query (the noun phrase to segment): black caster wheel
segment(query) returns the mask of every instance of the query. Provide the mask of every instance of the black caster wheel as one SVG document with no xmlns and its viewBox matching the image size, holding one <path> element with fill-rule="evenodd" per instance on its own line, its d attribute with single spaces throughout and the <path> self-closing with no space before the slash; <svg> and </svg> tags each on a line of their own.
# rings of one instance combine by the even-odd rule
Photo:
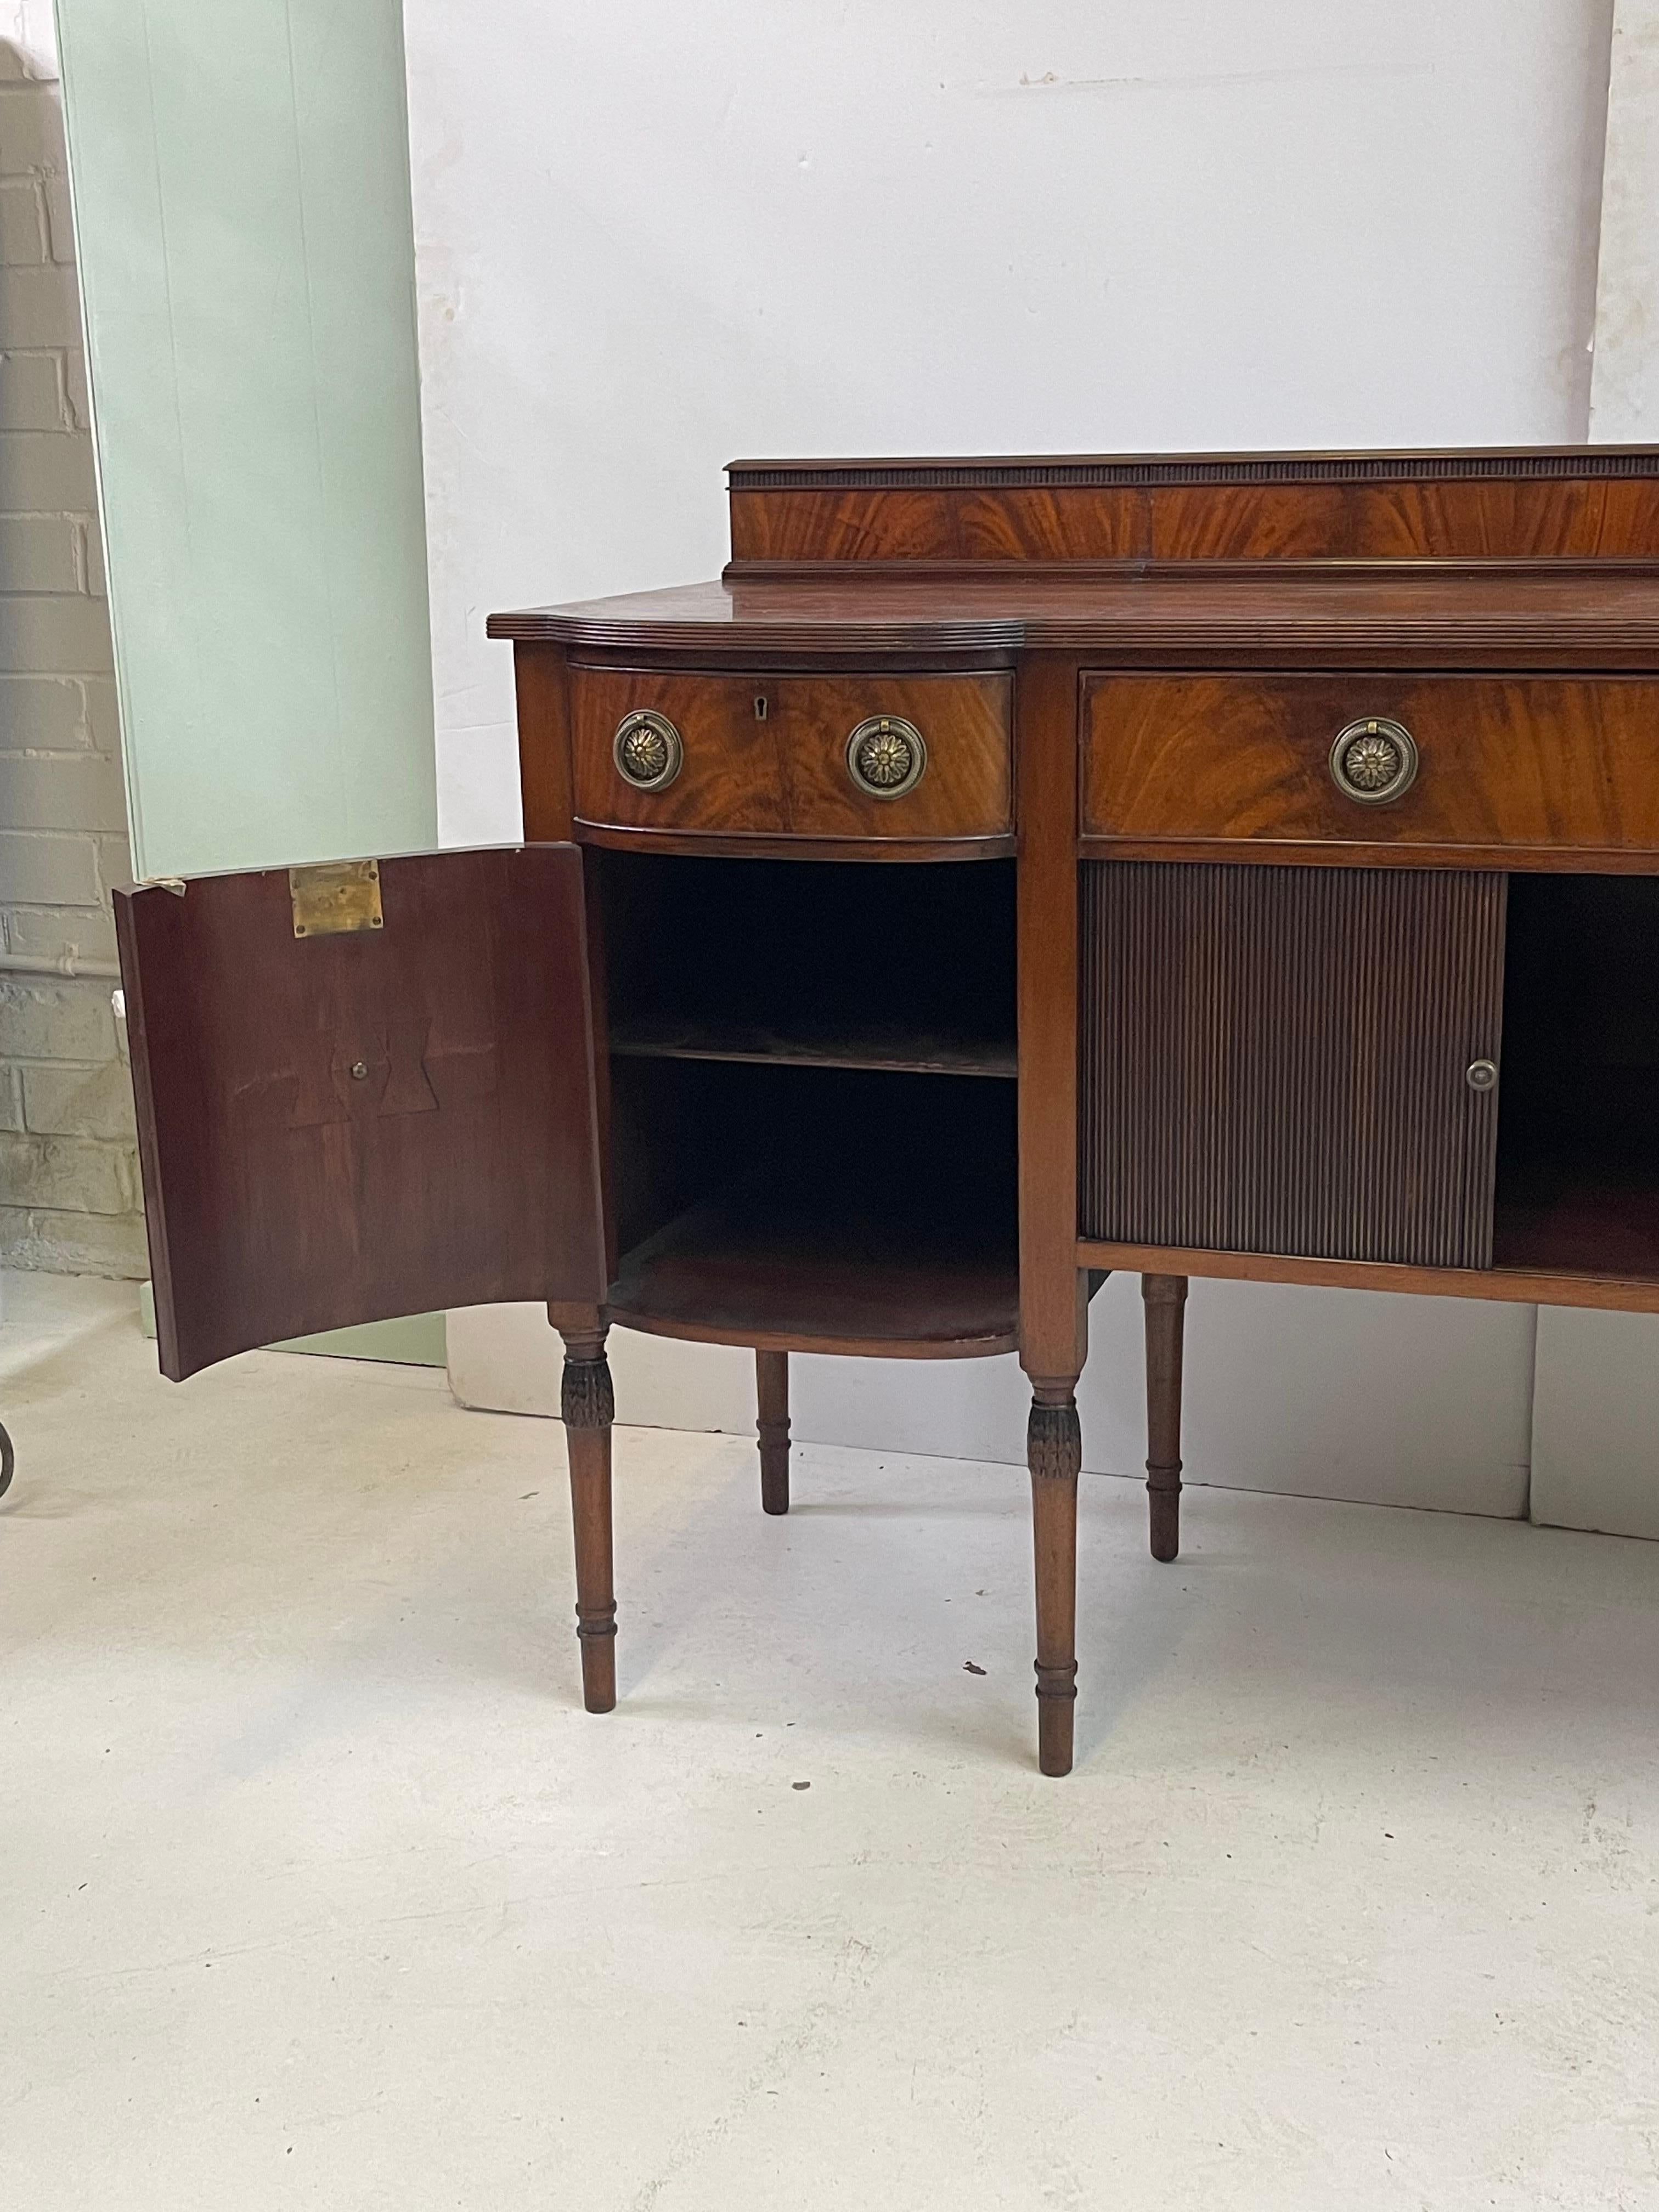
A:
<svg viewBox="0 0 1659 2212">
<path fill-rule="evenodd" d="M 3 1426 L 0 1425 L 0 1496 L 3 1496 L 12 1482 L 15 1463 L 15 1453 L 11 1440 Z"/>
</svg>

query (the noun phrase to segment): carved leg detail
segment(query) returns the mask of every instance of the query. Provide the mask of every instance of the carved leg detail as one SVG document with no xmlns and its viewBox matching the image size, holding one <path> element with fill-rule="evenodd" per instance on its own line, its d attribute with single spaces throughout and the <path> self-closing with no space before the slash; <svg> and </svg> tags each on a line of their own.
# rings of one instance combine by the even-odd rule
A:
<svg viewBox="0 0 1659 2212">
<path fill-rule="evenodd" d="M 1145 1310 L 1148 1453 L 1146 1464 L 1152 1555 L 1163 1563 L 1178 1557 L 1182 1461 L 1180 1449 L 1184 1307 L 1188 1293 L 1187 1278 L 1151 1274 L 1141 1277 Z"/>
<path fill-rule="evenodd" d="M 590 1336 L 565 1335 L 566 1356 L 562 1381 L 561 1412 L 566 1428 L 572 1497 L 577 1589 L 576 1608 L 585 1708 L 590 1712 L 609 1712 L 616 1704 L 615 1647 L 616 1613 L 613 1578 L 611 1454 L 615 1403 L 602 1331 Z"/>
<path fill-rule="evenodd" d="M 1032 1486 L 1037 1649 L 1036 1668 L 1039 1722 L 1039 1765 L 1043 1775 L 1063 1776 L 1072 1770 L 1076 1668 L 1075 1649 L 1077 1493 L 1081 1460 L 1080 1425 L 1074 1397 L 1068 1394 L 1062 1402 L 1033 1401 L 1028 1431 L 1028 1458 Z"/>
<path fill-rule="evenodd" d="M 786 1515 L 789 1509 L 789 1468 L 788 1354 L 782 1352 L 757 1351 L 757 1417 L 763 1510 L 769 1515 Z"/>
</svg>

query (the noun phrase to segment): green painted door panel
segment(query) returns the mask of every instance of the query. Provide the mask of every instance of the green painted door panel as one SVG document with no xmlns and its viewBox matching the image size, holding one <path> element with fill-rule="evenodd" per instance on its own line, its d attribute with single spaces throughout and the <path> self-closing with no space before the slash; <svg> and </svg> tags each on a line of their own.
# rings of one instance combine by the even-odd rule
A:
<svg viewBox="0 0 1659 2212">
<path fill-rule="evenodd" d="M 136 872 L 151 876 L 422 848 L 436 843 L 435 784 L 404 70 L 399 0 L 58 0 L 58 16 Z M 419 1322 L 383 1324 L 386 1357 L 442 1357 L 440 1331 Z"/>
</svg>

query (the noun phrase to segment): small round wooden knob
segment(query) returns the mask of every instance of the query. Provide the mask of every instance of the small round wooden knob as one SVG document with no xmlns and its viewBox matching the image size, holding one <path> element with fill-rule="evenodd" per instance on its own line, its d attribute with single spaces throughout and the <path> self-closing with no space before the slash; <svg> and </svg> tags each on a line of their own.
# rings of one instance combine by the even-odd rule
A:
<svg viewBox="0 0 1659 2212">
<path fill-rule="evenodd" d="M 679 732 L 669 718 L 654 710 L 642 708 L 629 712 L 618 725 L 613 741 L 613 760 L 618 773 L 634 788 L 647 791 L 662 790 L 672 784 L 681 770 L 684 752 Z"/>
<path fill-rule="evenodd" d="M 1480 1093 L 1489 1092 L 1496 1087 L 1499 1073 L 1495 1064 L 1489 1060 L 1480 1059 L 1471 1063 L 1466 1070 L 1466 1081 L 1471 1089 Z"/>
<path fill-rule="evenodd" d="M 1396 720 L 1373 717 L 1349 723 L 1336 735 L 1329 757 L 1330 773 L 1339 789 L 1347 797 L 1363 805 L 1388 804 L 1402 797 L 1414 781 L 1419 764 L 1419 750 L 1409 731 Z"/>
<path fill-rule="evenodd" d="M 854 783 L 866 795 L 884 799 L 897 799 L 915 787 L 927 767 L 927 747 L 921 732 L 914 723 L 898 716 L 879 715 L 862 720 L 850 734 L 847 749 L 848 767 Z"/>
</svg>

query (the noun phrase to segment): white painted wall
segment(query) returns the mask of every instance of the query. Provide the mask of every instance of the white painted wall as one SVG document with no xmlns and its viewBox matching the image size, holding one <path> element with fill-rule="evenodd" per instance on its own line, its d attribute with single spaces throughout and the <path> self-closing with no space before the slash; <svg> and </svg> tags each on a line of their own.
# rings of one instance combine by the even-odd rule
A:
<svg viewBox="0 0 1659 2212">
<path fill-rule="evenodd" d="M 23 60 L 31 74 L 43 79 L 56 80 L 58 74 L 58 47 L 53 0 L 0 0 L 0 35 Z"/>
<path fill-rule="evenodd" d="M 976 452 L 1576 440 L 1586 433 L 1610 0 L 1267 0 L 1249 10 L 1188 0 L 1050 0 L 1019 9 L 940 0 L 619 0 L 600 9 L 565 0 L 406 0 L 442 831 L 455 842 L 517 829 L 508 653 L 482 635 L 491 607 L 678 581 L 716 570 L 726 551 L 720 464 L 738 453 Z M 1523 1507 L 1534 1318 L 1528 1310 L 1202 1284 L 1193 1292 L 1190 1472 L 1209 1480 L 1512 1513 Z M 1012 1365 L 924 1368 L 801 1362 L 798 1434 L 1019 1457 L 1024 1396 Z M 1102 1293 L 1084 1407 L 1089 1464 L 1126 1469 L 1141 1455 L 1133 1285 Z M 636 1343 L 617 1359 L 625 1418 L 746 1420 L 744 1362 Z M 548 1406 L 545 1332 L 477 1315 L 452 1327 L 452 1371 L 464 1394 Z"/>
<path fill-rule="evenodd" d="M 1643 442 L 1659 439 L 1659 239 L 1654 221 L 1659 193 L 1659 0 L 1615 0 L 1610 58 L 1589 435 L 1600 442 Z"/>
</svg>

